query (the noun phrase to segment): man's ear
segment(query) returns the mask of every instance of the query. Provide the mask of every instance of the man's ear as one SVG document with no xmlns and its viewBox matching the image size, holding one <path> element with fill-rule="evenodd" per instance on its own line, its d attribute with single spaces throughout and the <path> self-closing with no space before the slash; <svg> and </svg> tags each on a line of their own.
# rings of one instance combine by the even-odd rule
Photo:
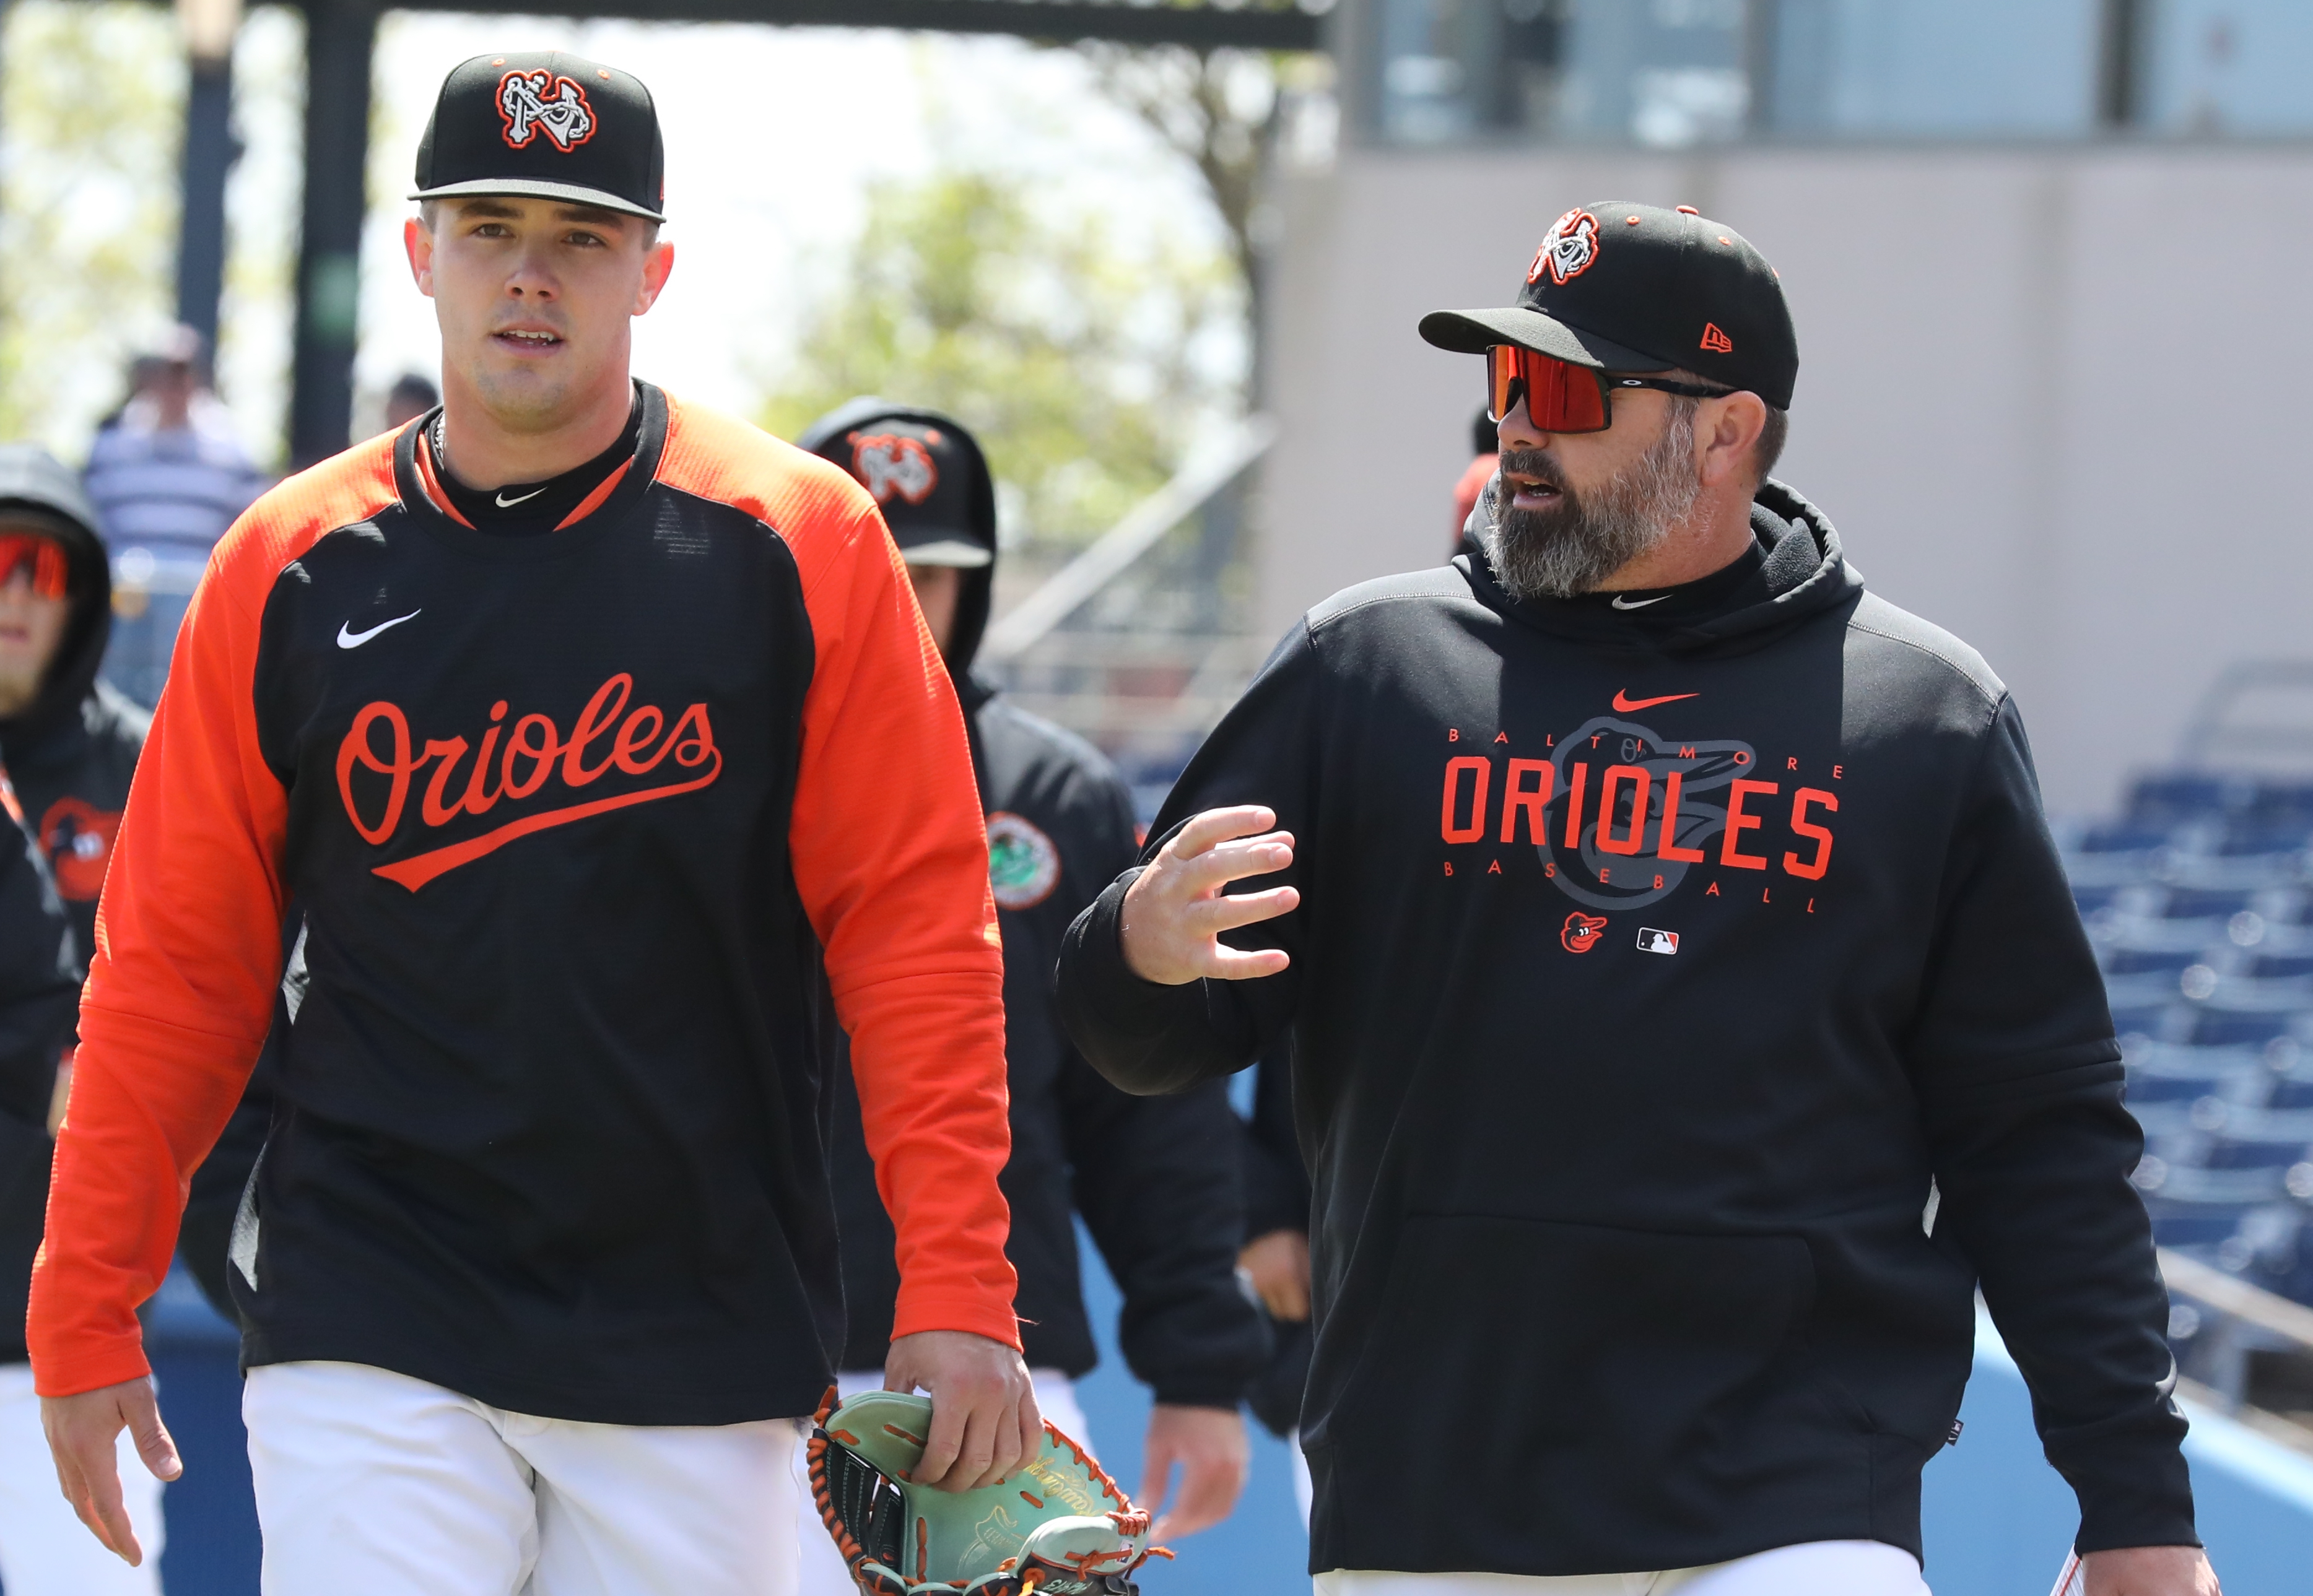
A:
<svg viewBox="0 0 2313 1596">
<path fill-rule="evenodd" d="M 647 313 L 663 290 L 674 265 L 674 246 L 671 241 L 661 240 L 655 244 L 646 256 L 641 284 L 638 288 L 632 314 L 639 316 Z"/>
<path fill-rule="evenodd" d="M 414 215 L 405 220 L 404 233 L 405 250 L 415 283 L 421 294 L 428 297 L 433 297 L 431 265 L 434 244 L 434 236 L 419 218 Z"/>
<path fill-rule="evenodd" d="M 1701 400 L 1696 430 L 1699 481 L 1705 488 L 1716 487 L 1752 472 L 1757 442 L 1766 422 L 1766 407 L 1757 394 L 1744 390 L 1722 397 Z"/>
</svg>

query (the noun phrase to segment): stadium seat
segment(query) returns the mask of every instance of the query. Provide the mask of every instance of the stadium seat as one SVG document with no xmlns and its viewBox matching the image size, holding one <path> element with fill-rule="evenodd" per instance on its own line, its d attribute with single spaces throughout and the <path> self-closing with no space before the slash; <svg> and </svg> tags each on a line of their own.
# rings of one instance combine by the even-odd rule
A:
<svg viewBox="0 0 2313 1596">
<path fill-rule="evenodd" d="M 2257 1001 L 2240 992 L 2228 996 L 2221 993 L 2205 1002 L 2181 1005 L 2168 1013 L 2164 1039 L 2200 1046 L 2261 1045 L 2292 1033 L 2301 1013 L 2301 998 L 2296 1002 Z"/>
<path fill-rule="evenodd" d="M 2126 821 L 2141 827 L 2172 827 L 2197 820 L 2221 820 L 2248 809 L 2256 797 L 2255 785 L 2238 778 L 2198 772 L 2171 772 L 2142 776 L 2133 784 L 2127 804 Z"/>
</svg>

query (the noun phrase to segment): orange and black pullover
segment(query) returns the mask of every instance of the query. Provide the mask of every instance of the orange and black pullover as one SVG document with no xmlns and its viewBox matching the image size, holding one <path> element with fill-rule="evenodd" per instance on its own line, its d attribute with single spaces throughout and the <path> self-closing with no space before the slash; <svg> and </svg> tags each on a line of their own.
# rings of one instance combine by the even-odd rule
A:
<svg viewBox="0 0 2313 1596">
<path fill-rule="evenodd" d="M 391 1369 L 512 1410 L 594 1423 L 706 1425 L 809 1412 L 842 1335 L 840 1272 L 823 1148 L 831 1062 L 844 1028 L 904 1278 L 894 1333 L 951 1328 L 1017 1343 L 998 1173 L 1007 1152 L 1000 957 L 966 738 L 953 691 L 873 503 L 845 474 L 755 430 L 641 387 L 636 453 L 549 535 L 497 536 L 454 514 L 416 423 L 282 484 L 220 543 L 186 619 L 106 887 L 28 1328 L 39 1389 L 71 1394 L 145 1372 L 135 1310 L 163 1276 L 189 1180 L 236 1102 L 272 1017 L 285 901 L 303 909 L 310 984 L 283 1051 L 272 1128 L 234 1232 L 233 1278 L 249 1364 L 336 1359 Z"/>
</svg>

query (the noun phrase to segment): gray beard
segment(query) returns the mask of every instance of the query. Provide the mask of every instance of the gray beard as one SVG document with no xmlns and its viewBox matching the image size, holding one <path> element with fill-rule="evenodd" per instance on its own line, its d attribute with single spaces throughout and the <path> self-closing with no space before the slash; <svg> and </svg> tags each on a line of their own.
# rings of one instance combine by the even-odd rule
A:
<svg viewBox="0 0 2313 1596">
<path fill-rule="evenodd" d="M 1521 510 L 1509 505 L 1501 474 L 1490 482 L 1481 503 L 1477 531 L 1498 583 L 1518 601 L 1543 596 L 1564 599 L 1596 591 L 1614 573 L 1656 547 L 1692 508 L 1700 493 L 1693 460 L 1694 401 L 1675 398 L 1662 433 L 1633 465 L 1585 497 L 1568 486 L 1559 461 L 1546 450 L 1503 450 L 1500 469 L 1536 475 L 1558 488 L 1561 503 L 1550 510 Z"/>
</svg>

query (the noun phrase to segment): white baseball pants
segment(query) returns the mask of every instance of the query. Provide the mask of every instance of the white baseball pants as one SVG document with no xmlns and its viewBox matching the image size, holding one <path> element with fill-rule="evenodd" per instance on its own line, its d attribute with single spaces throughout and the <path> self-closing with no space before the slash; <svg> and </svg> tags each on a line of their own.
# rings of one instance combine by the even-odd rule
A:
<svg viewBox="0 0 2313 1596">
<path fill-rule="evenodd" d="M 1475 1574 L 1417 1574 L 1336 1570 L 1315 1577 L 1315 1596 L 1930 1596 L 1918 1561 L 1902 1549 L 1872 1540 L 1802 1543 L 1709 1566 L 1659 1572 L 1552 1577 Z"/>
<path fill-rule="evenodd" d="M 796 1572 L 795 1486 L 790 1465 L 799 1440 L 796 1420 L 782 1419 L 712 1427 L 644 1427 L 576 1423 L 507 1412 L 420 1381 L 365 1365 L 315 1362 L 267 1365 L 250 1371 L 243 1404 L 264 1548 L 263 1596 L 795 1596 Z"/>
<path fill-rule="evenodd" d="M 31 1366 L 22 1363 L 0 1365 L 0 1580 L 8 1596 L 160 1596 L 159 1559 L 164 1539 L 162 1483 L 149 1473 L 124 1430 L 116 1456 L 126 1506 L 145 1556 L 142 1567 L 133 1569 L 105 1548 L 80 1521 L 62 1495 L 42 1425 Z"/>
<path fill-rule="evenodd" d="M 801 1596 L 857 1596 L 857 1588 L 814 1503 L 807 1476 L 807 1460 L 798 1447 L 794 1466 L 798 1495 L 798 1539 L 801 1550 Z M 1042 1416 L 1091 1451 L 1086 1420 L 1069 1377 L 1052 1369 L 1035 1369 L 1029 1372 Z M 884 1374 L 878 1372 L 842 1372 L 838 1378 L 839 1392 L 845 1397 L 882 1389 Z"/>
</svg>

